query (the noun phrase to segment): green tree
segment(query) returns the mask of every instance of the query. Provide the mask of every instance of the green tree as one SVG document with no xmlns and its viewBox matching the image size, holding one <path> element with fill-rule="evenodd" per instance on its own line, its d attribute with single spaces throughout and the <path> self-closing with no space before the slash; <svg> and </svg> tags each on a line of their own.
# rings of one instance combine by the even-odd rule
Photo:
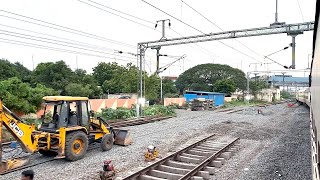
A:
<svg viewBox="0 0 320 180">
<path fill-rule="evenodd" d="M 121 73 L 125 71 L 125 69 L 123 66 L 119 66 L 116 62 L 110 63 L 99 62 L 97 66 L 93 68 L 93 77 L 97 80 L 99 85 L 102 85 L 106 80 L 110 80 L 117 76 L 120 72 Z"/>
<path fill-rule="evenodd" d="M 163 93 L 164 97 L 173 97 L 178 96 L 178 91 L 176 87 L 175 86 L 174 82 L 172 80 L 164 78 L 162 82 L 163 86 Z"/>
<path fill-rule="evenodd" d="M 31 80 L 31 74 L 32 72 L 20 63 L 19 62 L 15 62 L 14 65 L 15 68 L 19 75 L 17 76 L 24 82 L 30 82 Z"/>
<path fill-rule="evenodd" d="M 229 79 L 224 79 L 220 80 L 217 80 L 213 86 L 214 86 L 214 91 L 224 93 L 227 95 L 225 96 L 231 96 L 232 93 L 236 91 L 236 86 L 233 80 Z"/>
<path fill-rule="evenodd" d="M 145 88 L 146 98 L 151 101 L 158 100 L 160 96 L 160 77 L 159 79 L 158 75 L 152 75 L 146 78 Z"/>
<path fill-rule="evenodd" d="M 123 92 L 128 93 L 136 93 L 137 91 L 138 73 L 137 75 L 138 69 L 136 66 L 132 65 L 132 63 L 128 63 L 126 67 L 126 72 L 122 74 L 124 75 L 124 76 L 122 80 L 124 81 L 124 85 Z M 144 72 L 143 72 L 143 73 L 147 74 Z"/>
<path fill-rule="evenodd" d="M 258 93 L 260 91 L 265 88 L 268 88 L 268 84 L 264 81 L 260 80 L 255 80 L 257 81 L 250 81 L 249 85 L 251 93 L 256 97 L 256 96 Z"/>
<path fill-rule="evenodd" d="M 31 71 L 18 62 L 14 63 L 9 62 L 8 60 L 2 59 L 0 61 L 0 80 L 5 80 L 12 77 L 18 77 L 18 78 L 23 80 L 23 82 L 29 82 L 30 80 Z"/>
<path fill-rule="evenodd" d="M 81 69 L 76 69 L 74 72 L 75 76 L 74 79 L 74 83 L 76 83 L 83 86 L 84 87 L 83 91 L 89 92 L 85 89 L 89 88 L 90 91 L 89 98 L 99 98 L 103 93 L 102 88 L 98 86 L 98 82 L 97 81 L 91 74 L 87 74 L 87 73 L 85 70 Z M 74 91 L 70 91 L 74 85 L 73 86 L 69 86 L 69 91 L 67 94 L 74 96 L 77 94 L 77 96 L 79 96 L 77 92 L 73 94 Z M 89 94 L 87 93 L 79 93 L 81 94 Z"/>
<path fill-rule="evenodd" d="M 239 69 L 233 68 L 227 65 L 215 64 L 201 64 L 189 69 L 181 74 L 178 78 L 176 82 L 176 87 L 182 92 L 187 89 L 192 90 L 209 91 L 213 90 L 212 89 L 211 85 L 215 84 L 218 80 L 228 79 L 232 80 L 235 84 L 236 89 L 243 90 L 245 90 L 246 84 L 246 80 L 245 73 Z"/>
<path fill-rule="evenodd" d="M 42 100 L 42 97 L 48 95 L 56 95 L 56 93 L 53 89 L 47 88 L 46 87 L 42 85 L 38 85 L 34 88 L 32 88 L 29 84 L 25 83 L 24 83 L 19 79 L 16 77 L 12 77 L 14 78 L 9 78 L 8 80 L 0 81 L 0 96 L 2 99 L 5 105 L 10 109 L 17 112 L 30 113 L 34 113 L 40 108 Z"/>
<path fill-rule="evenodd" d="M 75 96 L 88 97 L 92 95 L 93 94 L 93 90 L 90 87 L 90 85 L 86 85 L 74 83 L 72 83 L 68 84 L 65 88 L 65 94 L 71 96 Z"/>
<path fill-rule="evenodd" d="M 59 61 L 55 63 L 51 62 L 43 63 L 41 63 L 37 66 L 32 75 L 32 83 L 35 84 L 39 83 L 51 88 L 52 88 L 58 91 L 59 91 L 63 96 L 65 87 L 74 80 L 74 72 L 66 65 L 64 61 Z"/>
</svg>

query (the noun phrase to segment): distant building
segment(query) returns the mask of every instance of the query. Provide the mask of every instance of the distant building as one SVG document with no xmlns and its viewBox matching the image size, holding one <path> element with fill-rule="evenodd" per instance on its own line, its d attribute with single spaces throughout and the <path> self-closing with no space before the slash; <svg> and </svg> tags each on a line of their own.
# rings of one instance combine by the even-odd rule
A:
<svg viewBox="0 0 320 180">
<path fill-rule="evenodd" d="M 215 106 L 219 106 L 224 105 L 224 100 L 225 96 L 224 93 L 213 92 L 195 91 L 187 91 L 184 93 L 184 97 L 186 100 L 186 102 L 189 102 L 194 99 L 199 98 L 205 98 L 207 100 L 214 100 Z"/>
<path fill-rule="evenodd" d="M 296 91 L 296 90 L 301 88 L 308 87 L 309 85 L 309 78 L 307 77 L 293 77 L 290 75 L 275 75 L 269 77 L 268 82 L 271 86 L 272 87 L 278 87 L 282 90 L 292 91 Z"/>
<path fill-rule="evenodd" d="M 176 81 L 178 77 L 172 76 L 164 76 L 161 78 L 165 79 L 169 79 L 173 81 L 174 83 Z"/>
</svg>

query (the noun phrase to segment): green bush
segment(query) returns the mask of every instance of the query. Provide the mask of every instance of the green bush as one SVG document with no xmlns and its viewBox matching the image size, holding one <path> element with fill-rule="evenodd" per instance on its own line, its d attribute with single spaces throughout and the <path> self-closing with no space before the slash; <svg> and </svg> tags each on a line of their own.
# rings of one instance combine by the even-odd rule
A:
<svg viewBox="0 0 320 180">
<path fill-rule="evenodd" d="M 153 105 L 153 106 L 146 107 L 144 111 L 144 114 L 147 116 L 154 116 L 158 115 L 163 116 L 171 116 L 175 115 L 174 107 L 170 106 L 157 105 Z"/>
<path fill-rule="evenodd" d="M 97 116 L 99 116 L 107 120 L 122 119 L 126 119 L 134 117 L 136 112 L 135 108 L 130 109 L 124 108 L 119 108 L 115 109 L 102 109 L 102 112 L 97 114 Z M 149 106 L 144 109 L 144 115 L 147 116 L 174 116 L 175 114 L 174 108 L 173 106 L 153 105 L 151 106 Z"/>
<path fill-rule="evenodd" d="M 119 108 L 115 109 L 107 108 L 109 109 L 102 109 L 102 112 L 97 116 L 100 116 L 105 119 L 109 120 L 118 119 L 126 119 L 131 118 L 135 116 L 135 112 L 134 109 Z"/>
</svg>

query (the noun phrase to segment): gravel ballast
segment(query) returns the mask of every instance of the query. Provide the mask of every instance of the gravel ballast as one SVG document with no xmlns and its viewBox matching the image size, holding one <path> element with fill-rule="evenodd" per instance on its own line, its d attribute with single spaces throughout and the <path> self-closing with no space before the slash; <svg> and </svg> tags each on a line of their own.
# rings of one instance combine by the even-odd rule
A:
<svg viewBox="0 0 320 180">
<path fill-rule="evenodd" d="M 257 114 L 257 107 L 248 107 L 247 110 L 230 114 L 223 112 L 177 110 L 177 117 L 157 122 L 126 128 L 130 130 L 134 143 L 128 147 L 114 146 L 110 151 L 102 152 L 99 148 L 88 151 L 84 159 L 79 160 L 75 162 L 68 162 L 64 160 L 58 160 L 43 164 L 32 168 L 36 174 L 35 179 L 47 180 L 45 179 L 99 179 L 98 171 L 102 170 L 103 161 L 111 158 L 117 170 L 117 176 L 124 177 L 148 165 L 144 160 L 144 153 L 148 145 L 155 145 L 159 150 L 162 157 L 214 133 L 218 135 L 216 140 L 223 139 L 230 140 L 236 137 L 240 137 L 241 148 L 222 168 L 218 169 L 216 173 L 211 179 L 310 179 L 311 173 L 309 118 L 308 111 L 305 107 L 289 108 L 284 104 L 279 104 L 266 107 L 262 109 L 263 114 Z M 20 179 L 21 170 L 7 175 L 0 176 L 0 179 Z"/>
</svg>

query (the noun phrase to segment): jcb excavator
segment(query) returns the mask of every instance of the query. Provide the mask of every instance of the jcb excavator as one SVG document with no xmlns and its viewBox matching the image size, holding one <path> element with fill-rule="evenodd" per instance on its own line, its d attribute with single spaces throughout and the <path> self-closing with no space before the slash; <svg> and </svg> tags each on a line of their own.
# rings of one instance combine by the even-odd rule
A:
<svg viewBox="0 0 320 180">
<path fill-rule="evenodd" d="M 84 97 L 56 96 L 47 96 L 43 98 L 45 104 L 44 113 L 41 126 L 37 128 L 34 124 L 30 125 L 25 123 L 16 115 L 2 104 L 0 99 L 0 142 L 2 142 L 2 125 L 6 128 L 17 141 L 25 152 L 30 153 L 38 152 L 45 156 L 55 156 L 55 158 L 64 158 L 70 161 L 75 161 L 83 158 L 86 153 L 89 144 L 95 142 L 100 142 L 101 148 L 104 151 L 110 150 L 114 144 L 125 145 L 131 144 L 132 141 L 128 131 L 124 130 L 114 129 L 110 127 L 100 118 L 95 119 L 92 111 L 89 111 L 89 103 L 88 98 Z M 26 161 L 15 159 L 10 159 L 2 162 L 2 149 L 0 149 L 0 173 L 22 166 L 26 163 Z M 53 109 L 53 113 L 46 113 L 49 109 Z"/>
</svg>

